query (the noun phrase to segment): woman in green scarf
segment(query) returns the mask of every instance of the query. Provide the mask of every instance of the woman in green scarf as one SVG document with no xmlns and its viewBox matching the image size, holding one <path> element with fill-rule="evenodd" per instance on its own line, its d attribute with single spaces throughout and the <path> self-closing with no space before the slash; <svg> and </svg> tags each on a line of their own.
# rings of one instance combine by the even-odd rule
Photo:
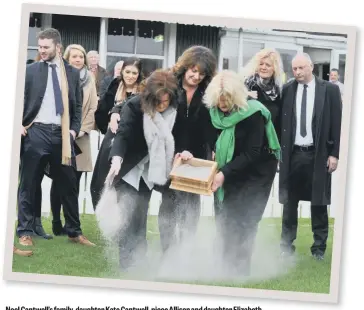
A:
<svg viewBox="0 0 364 310">
<path fill-rule="evenodd" d="M 257 100 L 247 100 L 248 91 L 239 75 L 234 72 L 224 70 L 215 76 L 209 85 L 205 93 L 204 102 L 210 110 L 210 114 L 213 125 L 219 133 L 215 148 L 215 160 L 218 164 L 219 170 L 214 179 L 212 189 L 215 193 L 214 199 L 215 203 L 215 213 L 218 239 L 221 245 L 219 252 L 223 255 L 222 260 L 227 272 L 236 275 L 248 275 L 250 271 L 250 262 L 258 224 L 262 217 L 267 203 L 267 199 L 263 189 L 266 181 L 264 169 L 260 165 L 267 152 L 274 154 L 278 160 L 280 156 L 280 147 L 269 110 Z"/>
</svg>

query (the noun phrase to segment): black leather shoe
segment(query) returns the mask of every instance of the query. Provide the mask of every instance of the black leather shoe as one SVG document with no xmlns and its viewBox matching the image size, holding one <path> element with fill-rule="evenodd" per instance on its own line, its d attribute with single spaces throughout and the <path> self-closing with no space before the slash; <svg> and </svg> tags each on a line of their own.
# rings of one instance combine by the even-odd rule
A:
<svg viewBox="0 0 364 310">
<path fill-rule="evenodd" d="M 59 221 L 52 221 L 52 230 L 54 234 L 54 235 L 59 236 L 63 236 L 67 235 L 66 231 L 62 225 L 62 223 L 59 219 Z"/>
<path fill-rule="evenodd" d="M 38 236 L 48 240 L 51 239 L 53 239 L 53 236 L 45 232 L 41 222 L 41 218 L 35 218 L 33 226 L 33 231 L 35 236 Z"/>
</svg>

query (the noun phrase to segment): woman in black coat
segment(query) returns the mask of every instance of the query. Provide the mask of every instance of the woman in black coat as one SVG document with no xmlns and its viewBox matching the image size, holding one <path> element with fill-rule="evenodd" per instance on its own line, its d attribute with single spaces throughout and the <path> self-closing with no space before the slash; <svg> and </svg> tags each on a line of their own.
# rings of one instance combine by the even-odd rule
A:
<svg viewBox="0 0 364 310">
<path fill-rule="evenodd" d="M 265 186 L 266 180 L 264 168 L 264 159 L 270 154 L 276 158 L 280 159 L 280 146 L 271 118 L 270 112 L 258 100 L 247 100 L 247 90 L 241 79 L 234 71 L 222 71 L 214 78 L 207 88 L 204 100 L 209 109 L 213 126 L 218 130 L 218 138 L 216 142 L 216 148 L 215 159 L 218 164 L 218 172 L 215 176 L 211 189 L 215 192 L 214 199 L 217 234 L 219 240 L 217 249 L 222 257 L 223 265 L 228 273 L 236 276 L 249 274 L 251 254 L 259 222 L 265 210 L 266 202 L 262 201 L 260 191 Z"/>
<path fill-rule="evenodd" d="M 216 58 L 210 49 L 202 46 L 193 46 L 185 51 L 172 69 L 178 80 L 178 105 L 176 123 L 173 130 L 173 134 L 175 141 L 175 151 L 177 156 L 181 156 L 184 160 L 192 157 L 204 159 L 211 159 L 212 155 L 212 150 L 216 136 L 216 131 L 212 126 L 207 108 L 203 104 L 202 100 L 205 90 L 215 73 L 216 67 Z M 157 188 L 162 194 L 162 202 L 159 209 L 158 220 L 161 242 L 163 252 L 167 251 L 170 247 L 177 243 L 177 238 L 181 241 L 185 239 L 188 235 L 192 236 L 196 231 L 200 215 L 200 195 L 177 191 L 168 188 L 168 186 L 163 188 Z M 176 229 L 178 225 L 180 233 L 178 237 Z"/>
<path fill-rule="evenodd" d="M 138 95 L 126 102 L 122 112 L 117 132 L 113 141 L 109 157 L 111 165 L 106 181 L 106 185 L 116 189 L 117 195 L 117 204 L 121 214 L 121 220 L 118 230 L 118 240 L 120 252 L 120 264 L 123 269 L 127 269 L 145 256 L 147 246 L 146 233 L 148 207 L 154 185 L 162 186 L 167 183 L 174 159 L 174 142 L 172 131 L 176 117 L 176 97 L 177 81 L 171 72 L 164 70 L 156 70 L 146 81 L 145 89 Z M 109 212 L 113 207 L 104 202 L 110 193 L 106 191 L 100 200 L 98 207 L 97 214 Z M 110 224 L 106 221 L 105 225 Z"/>
<path fill-rule="evenodd" d="M 280 128 L 282 101 L 283 75 L 284 75 L 280 53 L 273 49 L 263 49 L 254 55 L 248 64 L 244 67 L 244 74 L 246 77 L 245 84 L 248 89 L 250 98 L 259 100 L 270 111 L 273 123 L 279 138 L 280 138 Z"/>
<path fill-rule="evenodd" d="M 111 146 L 111 142 L 115 135 L 120 117 L 122 107 L 126 101 L 141 92 L 142 86 L 142 64 L 139 58 L 131 57 L 124 61 L 121 71 L 120 76 L 114 79 L 113 80 L 108 87 L 106 92 L 100 100 L 97 111 L 95 113 L 95 120 L 97 128 L 105 135 L 99 150 L 94 169 L 90 186 L 91 196 L 94 210 L 95 210 L 100 197 L 109 168 L 109 154 Z"/>
<path fill-rule="evenodd" d="M 283 75 L 283 69 L 280 55 L 275 49 L 263 49 L 254 55 L 253 57 L 244 69 L 244 75 L 246 76 L 245 85 L 249 91 L 249 95 L 251 99 L 256 99 L 264 105 L 270 112 L 272 121 L 279 140 L 280 140 L 281 128 L 282 93 Z M 278 164 L 277 158 L 273 154 L 267 153 L 261 158 L 260 168 L 262 177 L 261 187 L 257 194 L 256 201 L 260 198 L 260 204 L 267 204 L 271 191 L 274 180 L 277 174 Z"/>
</svg>

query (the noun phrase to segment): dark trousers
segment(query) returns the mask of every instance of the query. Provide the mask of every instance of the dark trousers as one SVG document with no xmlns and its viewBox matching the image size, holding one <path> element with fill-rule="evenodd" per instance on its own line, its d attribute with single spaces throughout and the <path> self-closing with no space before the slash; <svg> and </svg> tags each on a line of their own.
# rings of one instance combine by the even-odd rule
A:
<svg viewBox="0 0 364 310">
<path fill-rule="evenodd" d="M 57 185 L 55 181 L 52 181 L 50 196 L 51 207 L 52 217 L 53 217 L 53 221 L 59 221 L 61 220 L 60 216 L 61 208 L 61 201 L 60 197 L 59 190 L 57 190 Z M 36 188 L 35 199 L 35 208 L 34 212 L 35 212 L 34 216 L 40 218 L 41 216 L 42 194 L 42 189 L 41 185 L 43 180 L 44 175 L 43 177 L 42 175 L 40 180 L 37 184 L 39 185 L 37 189 Z M 76 171 L 75 171 L 77 179 L 77 191 L 79 195 L 79 192 L 80 180 L 82 176 L 82 172 Z"/>
<path fill-rule="evenodd" d="M 76 237 L 82 233 L 80 227 L 77 190 L 77 182 L 75 172 L 75 165 L 69 166 L 65 166 L 61 164 L 62 152 L 62 135 L 60 126 L 35 123 L 27 130 L 27 136 L 23 138 L 22 144 L 22 153 L 20 175 L 20 181 L 18 189 L 18 222 L 17 233 L 19 237 L 26 235 L 32 235 L 33 230 L 32 228 L 36 207 L 36 192 L 44 175 L 44 170 L 48 162 L 52 172 L 52 176 L 61 186 L 60 191 L 62 204 L 64 207 L 64 211 L 66 222 L 65 227 L 67 232 L 70 237 Z M 73 147 L 72 151 L 74 155 Z"/>
<path fill-rule="evenodd" d="M 141 177 L 139 188 L 139 191 L 124 181 L 122 180 L 115 186 L 118 193 L 118 200 L 122 208 L 121 213 L 123 221 L 122 226 L 120 229 L 119 242 L 119 255 L 120 267 L 123 269 L 127 269 L 138 261 L 143 259 L 147 251 L 147 222 L 149 202 L 151 197 L 152 191 L 147 186 Z"/>
<path fill-rule="evenodd" d="M 249 176 L 243 181 L 239 181 L 224 185 L 224 200 L 220 203 L 215 195 L 214 203 L 217 240 L 217 255 L 221 255 L 222 263 L 226 270 L 234 275 L 250 275 L 251 262 L 258 226 L 264 213 L 269 197 L 277 169 L 277 160 L 272 158 L 268 158 L 259 164 L 259 169 Z"/>
<path fill-rule="evenodd" d="M 298 210 L 298 204 L 300 200 L 311 200 L 312 182 L 314 167 L 314 161 L 315 151 L 294 151 L 292 155 L 290 167 L 289 191 L 288 196 L 288 203 L 283 205 L 282 233 L 281 236 L 281 247 L 282 251 L 291 252 L 295 252 L 295 247 L 293 244 L 297 236 Z M 311 205 L 311 223 L 314 241 L 313 245 L 311 247 L 311 254 L 324 254 L 326 249 L 326 243 L 328 236 L 328 213 L 326 205 Z"/>
<path fill-rule="evenodd" d="M 200 195 L 185 192 L 177 191 L 167 188 L 162 191 L 162 202 L 159 209 L 158 220 L 160 235 L 160 239 L 163 252 L 165 252 L 171 247 L 175 245 L 179 242 L 181 243 L 189 237 L 193 236 L 196 232 L 198 225 L 201 210 L 200 203 Z M 179 230 L 179 235 L 177 235 L 177 225 Z"/>
<path fill-rule="evenodd" d="M 61 221 L 61 216 L 60 218 L 61 212 L 62 203 L 61 198 L 61 193 L 60 188 L 64 185 L 57 183 L 57 180 L 53 180 L 52 182 L 50 194 L 51 208 L 53 220 L 53 222 L 56 222 Z M 77 197 L 79 196 L 80 182 L 81 177 L 83 172 L 81 171 L 75 171 L 76 178 L 77 182 L 76 184 L 77 188 Z"/>
</svg>

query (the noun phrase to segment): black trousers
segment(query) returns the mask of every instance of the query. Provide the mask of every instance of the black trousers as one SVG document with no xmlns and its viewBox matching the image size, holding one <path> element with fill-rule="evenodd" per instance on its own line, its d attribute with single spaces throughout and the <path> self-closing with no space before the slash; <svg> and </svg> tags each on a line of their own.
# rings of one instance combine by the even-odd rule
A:
<svg viewBox="0 0 364 310">
<path fill-rule="evenodd" d="M 291 252 L 291 253 L 295 251 L 295 247 L 293 244 L 297 236 L 298 210 L 298 204 L 300 200 L 310 200 L 312 188 L 312 182 L 314 167 L 314 151 L 294 151 L 292 155 L 290 167 L 289 191 L 288 196 L 288 203 L 283 205 L 282 233 L 281 234 L 281 251 Z M 326 205 L 311 205 L 311 223 L 314 241 L 311 247 L 311 254 L 324 254 L 326 249 L 326 243 L 328 236 L 328 213 Z"/>
<path fill-rule="evenodd" d="M 141 178 L 138 191 L 133 187 L 121 179 L 116 186 L 116 189 L 118 193 L 118 200 L 122 208 L 121 212 L 123 221 L 122 227 L 120 227 L 119 244 L 119 255 L 120 267 L 123 269 L 127 269 L 145 257 L 147 250 L 147 222 L 149 202 L 151 197 L 152 191 L 147 186 L 142 178 Z"/>
<path fill-rule="evenodd" d="M 33 230 L 32 228 L 36 207 L 36 192 L 44 175 L 44 169 L 49 162 L 53 179 L 62 185 L 60 188 L 61 199 L 66 220 L 65 227 L 69 237 L 76 237 L 82 233 L 80 227 L 77 190 L 77 181 L 75 171 L 75 161 L 73 157 L 73 166 L 65 166 L 61 164 L 62 152 L 62 135 L 60 126 L 35 123 L 27 130 L 27 136 L 22 139 L 22 153 L 20 175 L 20 181 L 18 189 L 18 218 L 17 235 L 20 237 L 24 235 L 32 235 Z M 75 154 L 72 142 L 72 153 Z M 73 141 L 72 135 L 70 140 Z"/>
<path fill-rule="evenodd" d="M 259 163 L 259 168 L 253 170 L 254 172 L 247 175 L 245 180 L 233 182 L 224 185 L 224 200 L 220 203 L 215 195 L 214 202 L 217 239 L 216 245 L 217 255 L 221 256 L 222 263 L 226 272 L 236 275 L 250 275 L 251 262 L 258 226 L 264 213 L 269 197 L 277 169 L 277 160 L 271 156 L 266 158 Z"/>
<path fill-rule="evenodd" d="M 60 214 L 61 216 L 61 209 L 62 205 L 61 196 L 61 192 L 60 188 L 62 187 L 62 184 L 57 183 L 57 180 L 53 180 L 52 182 L 50 194 L 51 208 L 53 220 L 53 222 L 61 221 Z M 77 187 L 77 199 L 79 196 L 80 184 L 80 180 L 82 176 L 83 171 L 75 171 L 75 173 L 77 181 L 76 185 Z"/>
<path fill-rule="evenodd" d="M 61 200 L 60 196 L 59 189 L 57 189 L 57 185 L 56 181 L 52 181 L 51 190 L 50 195 L 51 209 L 53 220 L 54 221 L 59 221 L 61 220 L 60 216 L 61 208 Z M 37 189 L 36 188 L 35 199 L 35 205 L 34 216 L 40 218 L 41 216 L 42 194 L 42 189 L 41 185 L 43 180 L 44 175 L 43 177 L 42 175 L 40 180 L 37 184 L 39 185 Z M 77 191 L 79 195 L 80 180 L 82 176 L 82 172 L 78 171 L 75 171 L 77 179 Z"/>
<path fill-rule="evenodd" d="M 179 191 L 177 191 L 167 188 L 162 191 L 162 202 L 159 209 L 158 220 L 160 235 L 160 239 L 163 252 L 165 252 L 171 247 L 175 245 L 179 242 L 182 242 L 195 234 L 197 229 L 201 211 L 200 200 L 200 195 Z M 178 236 L 176 231 L 178 225 L 179 234 Z"/>
</svg>

